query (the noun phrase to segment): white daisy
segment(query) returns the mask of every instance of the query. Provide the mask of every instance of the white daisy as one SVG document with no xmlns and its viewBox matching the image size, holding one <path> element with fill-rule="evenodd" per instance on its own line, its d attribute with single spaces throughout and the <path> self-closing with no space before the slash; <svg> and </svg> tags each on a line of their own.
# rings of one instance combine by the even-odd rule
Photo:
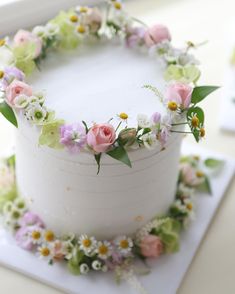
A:
<svg viewBox="0 0 235 294">
<path fill-rule="evenodd" d="M 47 109 L 39 104 L 35 103 L 36 104 L 29 105 L 25 113 L 27 119 L 33 122 L 34 123 L 39 124 L 43 122 L 46 118 L 47 114 Z"/>
<path fill-rule="evenodd" d="M 156 134 L 150 132 L 146 134 L 145 134 L 140 137 L 141 140 L 142 138 L 145 147 L 150 150 L 154 149 L 158 144 L 159 142 L 157 139 Z"/>
<path fill-rule="evenodd" d="M 132 249 L 133 245 L 133 243 L 132 239 L 125 236 L 121 236 L 117 238 L 116 238 L 114 242 L 120 252 L 124 255 L 126 255 L 130 253 Z"/>
<path fill-rule="evenodd" d="M 29 238 L 32 240 L 33 244 L 41 244 L 43 241 L 43 230 L 40 228 L 36 228 L 30 232 L 29 233 Z"/>
<path fill-rule="evenodd" d="M 42 245 L 38 247 L 38 253 L 40 258 L 42 259 L 51 260 L 53 257 L 53 250 L 50 248 L 52 247 L 47 244 L 42 244 Z"/>
<path fill-rule="evenodd" d="M 143 114 L 138 114 L 137 118 L 138 126 L 141 128 L 149 128 L 151 125 L 150 121 L 147 115 Z"/>
<path fill-rule="evenodd" d="M 102 269 L 102 265 L 101 261 L 97 260 L 94 260 L 92 263 L 92 268 L 97 271 L 98 271 Z"/>
<path fill-rule="evenodd" d="M 87 255 L 88 255 L 92 254 L 96 247 L 97 242 L 94 237 L 89 237 L 86 235 L 81 235 L 78 241 L 79 246 L 80 244 L 79 249 L 81 250 Z"/>
<path fill-rule="evenodd" d="M 98 242 L 97 249 L 96 248 L 96 253 L 97 253 L 99 258 L 104 260 L 111 256 L 111 249 L 112 251 L 111 243 L 107 241 L 102 241 L 104 242 Z"/>
<path fill-rule="evenodd" d="M 80 265 L 80 273 L 84 275 L 88 273 L 89 271 L 90 270 L 88 265 L 84 263 Z"/>
<path fill-rule="evenodd" d="M 21 109 L 26 108 L 28 106 L 29 102 L 29 97 L 23 94 L 22 94 L 20 95 L 19 95 L 15 98 L 14 103 L 14 107 Z"/>
</svg>

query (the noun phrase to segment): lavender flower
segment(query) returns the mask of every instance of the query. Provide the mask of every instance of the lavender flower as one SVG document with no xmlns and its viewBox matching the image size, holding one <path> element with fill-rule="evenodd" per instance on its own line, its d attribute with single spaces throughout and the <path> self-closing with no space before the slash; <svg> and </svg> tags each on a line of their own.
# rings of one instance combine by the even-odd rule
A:
<svg viewBox="0 0 235 294">
<path fill-rule="evenodd" d="M 81 151 L 83 149 L 87 142 L 86 130 L 85 129 L 81 124 L 77 123 L 76 124 L 66 125 L 62 126 L 60 130 L 60 136 L 61 134 L 60 143 L 66 146 L 69 151 L 73 153 L 77 153 Z"/>
<path fill-rule="evenodd" d="M 30 226 L 35 226 L 35 225 L 39 227 L 44 228 L 44 224 L 40 217 L 38 215 L 31 212 L 26 212 L 20 221 L 20 223 L 19 223 L 21 227 Z"/>
<path fill-rule="evenodd" d="M 12 81 L 16 79 L 16 80 L 23 81 L 25 77 L 24 73 L 22 71 L 15 67 L 6 67 L 4 70 L 4 77 L 2 83 L 3 88 L 5 89 Z"/>
</svg>

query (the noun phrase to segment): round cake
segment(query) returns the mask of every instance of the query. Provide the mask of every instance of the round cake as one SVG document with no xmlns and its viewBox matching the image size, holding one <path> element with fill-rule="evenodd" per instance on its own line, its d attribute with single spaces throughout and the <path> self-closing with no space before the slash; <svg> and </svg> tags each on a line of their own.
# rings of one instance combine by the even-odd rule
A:
<svg viewBox="0 0 235 294">
<path fill-rule="evenodd" d="M 5 58 L 5 65 L 0 67 L 0 111 L 5 118 L 17 127 L 16 136 L 16 155 L 0 162 L 0 210 L 5 225 L 12 230 L 18 245 L 27 250 L 36 252 L 51 263 L 64 260 L 72 274 L 85 274 L 92 270 L 105 272 L 109 270 L 115 271 L 117 279 L 137 280 L 133 276 L 133 263 L 135 258 L 159 257 L 163 253 L 173 253 L 179 250 L 179 235 L 194 213 L 192 200 L 194 189 L 210 189 L 207 175 L 200 168 L 200 159 L 195 156 L 187 156 L 179 160 L 182 138 L 186 132 L 192 134 L 197 142 L 205 136 L 204 111 L 197 105 L 218 87 L 212 86 L 197 86 L 200 75 L 198 62 L 190 52 L 198 46 L 189 41 L 182 49 L 173 47 L 168 27 L 159 24 L 149 27 L 137 19 L 126 15 L 119 0 L 108 0 L 100 7 L 78 7 L 67 12 L 62 12 L 43 26 L 37 26 L 31 31 L 19 30 L 11 42 L 8 38 L 0 39 L 0 59 Z"/>
<path fill-rule="evenodd" d="M 157 214 L 161 215 L 167 211 L 174 198 L 178 173 L 178 163 L 182 134 L 174 134 L 168 142 L 165 151 L 160 145 L 152 151 L 146 150 L 130 150 L 129 154 L 132 164 L 132 169 L 112 160 L 107 155 L 102 158 L 102 168 L 97 176 L 96 163 L 92 154 L 84 152 L 74 156 L 65 151 L 50 150 L 46 147 L 39 147 L 37 128 L 30 126 L 23 117 L 18 120 L 19 127 L 17 131 L 16 149 L 17 167 L 17 182 L 20 194 L 27 199 L 31 210 L 41 215 L 47 225 L 61 235 L 71 231 L 78 234 L 86 233 L 101 238 L 109 238 L 122 234 L 132 234 Z M 46 89 L 47 105 L 72 124 L 80 116 L 89 123 L 108 121 L 111 115 L 125 112 L 129 114 L 128 124 L 135 126 L 137 115 L 142 112 L 149 116 L 156 111 L 164 113 L 164 109 L 156 96 L 143 89 L 143 84 L 157 84 L 160 90 L 164 90 L 163 70 L 158 61 L 139 52 L 134 52 L 120 44 L 105 42 L 91 49 L 87 46 L 69 53 L 65 52 L 54 53 L 47 57 L 47 61 L 42 67 L 42 72 L 37 72 L 30 77 L 30 83 L 36 89 Z M 118 117 L 113 119 L 118 121 Z"/>
</svg>

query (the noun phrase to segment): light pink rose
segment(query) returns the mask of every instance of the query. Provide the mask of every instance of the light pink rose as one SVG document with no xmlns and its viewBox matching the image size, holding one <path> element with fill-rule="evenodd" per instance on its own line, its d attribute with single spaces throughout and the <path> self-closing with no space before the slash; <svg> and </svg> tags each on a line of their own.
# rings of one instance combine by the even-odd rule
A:
<svg viewBox="0 0 235 294">
<path fill-rule="evenodd" d="M 147 235 L 142 241 L 140 245 L 141 252 L 143 256 L 148 257 L 158 257 L 162 254 L 163 250 L 163 244 L 160 238 L 156 236 L 152 235 Z"/>
<path fill-rule="evenodd" d="M 189 85 L 182 83 L 176 83 L 169 85 L 166 91 L 166 100 L 169 101 L 174 101 L 180 104 L 183 109 L 188 108 L 191 102 L 191 100 L 193 88 Z"/>
<path fill-rule="evenodd" d="M 14 80 L 6 89 L 6 101 L 10 106 L 14 106 L 15 104 L 14 102 L 16 97 L 19 95 L 23 94 L 27 96 L 32 96 L 32 89 L 30 86 L 23 82 L 16 80 Z"/>
<path fill-rule="evenodd" d="M 197 175 L 197 171 L 192 165 L 188 163 L 183 163 L 185 164 L 182 164 L 180 169 L 182 178 L 184 183 L 187 185 L 192 186 L 197 186 L 203 183 L 205 179 L 203 178 L 205 177 L 198 177 Z"/>
<path fill-rule="evenodd" d="M 27 43 L 31 43 L 35 45 L 35 51 L 34 58 L 36 58 L 40 55 L 42 48 L 42 40 L 38 37 L 30 32 L 25 30 L 19 30 L 14 37 L 14 44 L 15 46 L 19 46 L 27 44 Z"/>
<path fill-rule="evenodd" d="M 106 123 L 107 124 L 95 124 L 89 131 L 87 135 L 87 142 L 90 147 L 96 152 L 99 153 L 107 151 L 107 150 L 114 142 L 116 138 L 116 135 L 114 127 L 110 124 Z"/>
<path fill-rule="evenodd" d="M 150 47 L 161 42 L 165 40 L 171 40 L 171 36 L 169 31 L 167 27 L 158 23 L 150 28 L 145 32 L 145 37 L 144 35 L 145 42 L 148 47 Z"/>
<path fill-rule="evenodd" d="M 91 31 L 94 33 L 98 31 L 100 29 L 102 22 L 102 15 L 99 9 L 97 8 L 92 8 L 88 10 L 87 14 L 84 15 L 84 24 L 89 26 Z"/>
</svg>

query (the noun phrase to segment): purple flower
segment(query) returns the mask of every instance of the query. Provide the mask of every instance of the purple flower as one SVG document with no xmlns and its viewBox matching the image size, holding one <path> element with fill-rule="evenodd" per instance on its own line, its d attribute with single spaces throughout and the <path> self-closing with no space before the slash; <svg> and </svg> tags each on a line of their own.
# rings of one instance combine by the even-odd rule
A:
<svg viewBox="0 0 235 294">
<path fill-rule="evenodd" d="M 20 223 L 19 223 L 21 227 L 31 226 L 35 226 L 35 225 L 39 227 L 44 228 L 44 224 L 42 220 L 41 220 L 39 216 L 31 212 L 26 212 L 20 221 Z"/>
<path fill-rule="evenodd" d="M 161 119 L 161 114 L 158 112 L 154 112 L 156 113 L 152 113 L 154 114 L 152 115 L 150 120 L 153 125 L 157 125 L 156 124 L 160 123 Z"/>
<path fill-rule="evenodd" d="M 127 47 L 132 48 L 140 44 L 145 41 L 144 40 L 145 30 L 143 28 L 139 27 L 131 28 L 131 27 L 127 29 L 127 34 L 126 43 Z"/>
<path fill-rule="evenodd" d="M 14 80 L 23 81 L 25 77 L 25 75 L 22 71 L 15 67 L 6 67 L 4 70 L 4 76 L 2 81 L 2 85 L 4 89 Z"/>
<path fill-rule="evenodd" d="M 17 245 L 26 250 L 31 251 L 33 250 L 34 246 L 32 239 L 30 236 L 30 232 L 31 233 L 35 230 L 41 229 L 39 228 L 41 227 L 36 225 L 34 226 L 24 226 L 19 229 L 18 230 L 15 235 L 15 239 L 17 243 Z"/>
<path fill-rule="evenodd" d="M 69 151 L 73 153 L 77 153 L 81 151 L 83 149 L 87 142 L 87 138 L 86 131 L 83 125 L 76 123 L 77 124 L 66 125 L 62 126 L 60 130 L 60 136 L 61 134 L 60 143 L 66 146 Z"/>
</svg>

